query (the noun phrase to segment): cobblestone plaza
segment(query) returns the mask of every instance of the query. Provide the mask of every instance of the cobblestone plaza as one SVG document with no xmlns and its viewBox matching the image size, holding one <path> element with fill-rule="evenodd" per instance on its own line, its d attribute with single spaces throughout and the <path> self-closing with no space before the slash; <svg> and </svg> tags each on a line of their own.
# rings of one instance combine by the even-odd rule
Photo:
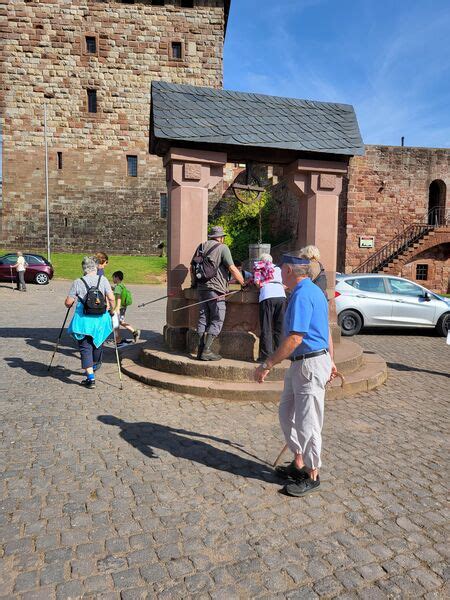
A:
<svg viewBox="0 0 450 600">
<path fill-rule="evenodd" d="M 54 282 L 45 287 L 31 286 L 26 294 L 15 293 L 8 284 L 0 284 L 0 320 L 2 367 L 0 375 L 1 444 L 0 555 L 0 597 L 7 599 L 90 599 L 186 598 L 231 600 L 235 598 L 448 598 L 446 486 L 450 347 L 429 332 L 395 334 L 382 332 L 360 335 L 357 340 L 366 350 L 377 352 L 388 361 L 389 381 L 376 391 L 327 403 L 325 420 L 322 482 L 318 491 L 300 500 L 279 495 L 280 483 L 269 466 L 282 446 L 275 405 L 199 399 L 158 390 L 126 378 L 120 392 L 113 351 L 108 348 L 95 391 L 80 388 L 79 358 L 72 341 L 65 335 L 51 373 L 46 370 L 65 312 L 63 302 L 69 282 Z M 165 294 L 162 287 L 131 286 L 135 296 L 129 320 L 143 329 L 144 340 L 160 331 L 165 309 L 164 301 L 139 310 L 136 304 Z"/>
</svg>

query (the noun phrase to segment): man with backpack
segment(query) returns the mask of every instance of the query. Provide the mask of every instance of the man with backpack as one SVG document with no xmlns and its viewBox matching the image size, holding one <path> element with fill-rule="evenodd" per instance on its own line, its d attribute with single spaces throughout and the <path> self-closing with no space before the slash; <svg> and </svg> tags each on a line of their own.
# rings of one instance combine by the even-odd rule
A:
<svg viewBox="0 0 450 600">
<path fill-rule="evenodd" d="M 82 368 L 86 371 L 86 379 L 81 383 L 88 389 L 95 388 L 95 372 L 101 365 L 103 349 L 103 344 L 112 332 L 111 316 L 108 312 L 112 313 L 114 306 L 114 296 L 110 285 L 106 277 L 97 274 L 97 263 L 92 257 L 84 257 L 82 262 L 83 276 L 73 282 L 68 295 L 65 300 L 65 305 L 68 309 L 77 301 L 75 313 L 69 326 L 68 331 L 77 342 L 80 350 Z"/>
<path fill-rule="evenodd" d="M 200 301 L 205 303 L 199 305 L 199 317 L 197 329 L 199 340 L 197 359 L 207 361 L 221 360 L 221 356 L 212 352 L 212 345 L 215 339 L 220 333 L 224 322 L 226 310 L 225 294 L 227 294 L 230 274 L 241 286 L 245 286 L 244 278 L 234 264 L 230 250 L 224 242 L 225 232 L 221 226 L 213 226 L 207 240 L 198 247 L 191 263 L 192 285 L 198 289 Z"/>
</svg>

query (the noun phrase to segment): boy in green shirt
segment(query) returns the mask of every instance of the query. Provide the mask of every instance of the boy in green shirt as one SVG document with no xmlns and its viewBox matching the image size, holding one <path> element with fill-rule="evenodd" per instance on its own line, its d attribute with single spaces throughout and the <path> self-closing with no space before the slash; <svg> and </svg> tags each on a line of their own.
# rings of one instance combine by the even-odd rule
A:
<svg viewBox="0 0 450 600">
<path fill-rule="evenodd" d="M 134 342 L 138 342 L 141 331 L 125 321 L 125 315 L 127 307 L 132 304 L 132 296 L 130 292 L 123 283 L 124 275 L 122 271 L 117 271 L 113 273 L 112 278 L 115 285 L 114 288 L 115 306 L 114 310 L 118 315 L 120 326 L 132 332 Z M 116 342 L 118 347 L 122 347 L 131 342 L 131 340 L 122 340 L 118 328 L 114 332 Z"/>
</svg>

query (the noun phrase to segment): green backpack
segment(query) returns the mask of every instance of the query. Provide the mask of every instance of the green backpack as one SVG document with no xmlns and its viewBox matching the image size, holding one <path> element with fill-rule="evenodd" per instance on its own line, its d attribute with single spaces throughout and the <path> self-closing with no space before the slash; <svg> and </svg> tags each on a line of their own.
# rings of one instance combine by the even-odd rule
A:
<svg viewBox="0 0 450 600">
<path fill-rule="evenodd" d="M 131 291 L 124 286 L 124 288 L 121 297 L 121 303 L 123 307 L 127 307 L 131 305 L 133 301 Z"/>
</svg>

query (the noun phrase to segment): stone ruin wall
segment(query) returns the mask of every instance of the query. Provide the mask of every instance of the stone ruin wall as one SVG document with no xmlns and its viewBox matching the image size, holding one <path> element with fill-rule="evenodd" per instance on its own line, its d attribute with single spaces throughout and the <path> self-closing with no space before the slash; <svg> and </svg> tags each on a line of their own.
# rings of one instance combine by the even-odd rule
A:
<svg viewBox="0 0 450 600">
<path fill-rule="evenodd" d="M 49 186 L 52 244 L 55 250 L 94 250 L 100 246 L 112 252 L 153 253 L 165 232 L 166 221 L 159 216 L 160 193 L 167 191 L 161 159 L 148 155 L 151 80 L 163 79 L 171 82 L 216 87 L 222 87 L 222 54 L 224 30 L 223 0 L 195 0 L 195 8 L 181 8 L 179 0 L 168 1 L 166 6 L 153 6 L 144 0 L 133 4 L 82 0 L 49 2 L 15 0 L 0 6 L 1 57 L 2 61 L 3 170 L 2 247 L 46 248 L 43 104 L 47 104 L 47 123 L 49 146 Z M 97 89 L 98 113 L 87 112 L 87 89 Z M 170 57 L 171 41 L 182 41 L 184 60 L 174 60 Z M 138 156 L 138 177 L 127 176 L 127 155 Z M 86 34 L 97 38 L 97 55 L 86 55 L 84 44 Z M 63 169 L 57 169 L 57 151 L 62 153 Z"/>
</svg>

